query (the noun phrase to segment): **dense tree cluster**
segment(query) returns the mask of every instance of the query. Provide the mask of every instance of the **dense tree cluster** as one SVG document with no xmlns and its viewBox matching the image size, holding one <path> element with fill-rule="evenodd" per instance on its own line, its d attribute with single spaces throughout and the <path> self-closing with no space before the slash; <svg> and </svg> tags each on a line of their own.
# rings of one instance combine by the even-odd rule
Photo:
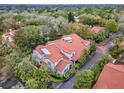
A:
<svg viewBox="0 0 124 93">
<path fill-rule="evenodd" d="M 94 79 L 94 72 L 91 70 L 86 70 L 83 72 L 78 72 L 76 76 L 77 76 L 77 79 L 75 83 L 74 87 L 78 89 L 88 89 L 92 87 L 92 83 Z"/>
<path fill-rule="evenodd" d="M 92 34 L 94 41 L 95 39 L 95 42 L 99 43 L 103 41 L 107 38 L 109 38 L 109 31 L 107 29 L 103 29 L 102 31 L 93 35 Z"/>
<path fill-rule="evenodd" d="M 29 51 L 30 53 L 32 49 L 33 48 L 37 45 L 39 44 L 43 44 L 44 43 L 43 38 L 44 37 L 40 36 L 40 32 L 38 28 L 34 26 L 25 26 L 27 27 L 23 27 L 18 30 L 20 31 L 17 31 L 15 37 L 14 35 L 14 40 L 17 46 L 21 51 L 25 52 Z"/>
<path fill-rule="evenodd" d="M 25 63 L 22 63 L 18 64 L 18 69 L 16 69 L 16 74 L 14 75 L 16 75 L 20 78 L 25 82 L 26 88 L 37 88 L 41 89 L 46 88 L 44 89 L 48 88 L 48 84 L 51 80 L 51 79 L 48 73 L 47 68 L 42 68 L 44 67 L 40 68 L 34 68 L 30 65 Z"/>
<path fill-rule="evenodd" d="M 94 72 L 94 82 L 96 82 L 105 64 L 108 64 L 106 63 L 111 62 L 112 58 L 110 55 L 106 55 L 102 56 L 99 60 L 96 61 L 95 65 L 92 69 Z"/>
<path fill-rule="evenodd" d="M 88 14 L 83 14 L 82 16 L 81 14 L 80 20 L 83 24 L 92 25 L 104 25 L 105 24 L 105 20 L 101 18 L 101 17 L 97 15 L 96 17 L 96 15 Z"/>
<path fill-rule="evenodd" d="M 113 32 L 117 32 L 117 29 L 118 25 L 116 21 L 112 19 L 109 19 L 106 23 L 106 27 L 109 31 Z"/>
<path fill-rule="evenodd" d="M 8 12 L 4 12 L 0 14 L 0 41 L 1 39 L 1 35 L 6 31 L 9 29 L 13 29 L 17 30 L 17 31 L 14 37 L 14 41 L 17 47 L 15 49 L 9 48 L 5 45 L 0 45 L 0 53 L 6 57 L 12 64 L 14 75 L 20 78 L 23 82 L 25 86 L 25 88 L 48 88 L 48 83 L 51 81 L 58 82 L 58 79 L 64 79 L 69 78 L 72 73 L 80 68 L 80 66 L 84 65 L 90 56 L 95 50 L 96 52 L 96 43 L 99 43 L 103 41 L 107 38 L 109 37 L 109 33 L 113 32 L 122 31 L 124 32 L 124 20 L 123 15 L 119 16 L 118 16 L 119 10 L 123 10 L 122 9 L 114 7 L 108 6 L 103 6 L 99 7 L 93 6 L 89 7 L 85 6 L 83 7 L 78 6 L 72 7 L 73 6 L 68 7 L 64 6 L 59 7 L 49 6 L 40 7 L 40 6 L 33 8 L 24 6 L 24 7 L 11 8 L 4 9 Z M 88 39 L 92 40 L 91 47 L 89 51 L 84 51 L 81 57 L 74 65 L 64 76 L 62 75 L 58 75 L 51 73 L 49 73 L 47 68 L 37 68 L 33 65 L 30 64 L 31 62 L 30 58 L 32 51 L 36 46 L 40 44 L 44 44 L 48 41 L 56 40 L 57 39 L 61 38 L 61 36 L 68 34 L 73 34 L 71 33 L 76 33 L 84 39 Z M 108 63 L 111 58 L 108 56 L 104 56 L 98 60 L 93 68 L 87 70 L 83 72 L 78 72 L 77 77 L 77 79 L 75 83 L 75 88 L 91 88 L 98 78 L 99 75 L 102 70 L 103 66 L 107 63 Z M 110 54 L 114 57 L 122 52 L 124 52 L 124 48 L 123 47 L 118 45 L 122 39 L 120 36 L 116 38 L 116 43 L 117 45 L 111 48 L 110 49 Z M 100 26 L 104 28 L 101 32 L 97 33 L 91 33 L 91 28 L 94 26 Z M 9 66 L 7 65 L 8 67 L 0 71 L 9 70 Z M 78 22 L 74 21 L 76 17 L 80 21 Z M 120 17 L 119 21 L 118 20 L 119 17 Z M 120 22 L 119 26 L 118 23 L 119 22 Z M 2 63 L 3 59 L 1 59 Z M 28 58 L 28 60 L 25 59 Z M 2 9 L 3 10 L 4 6 Z"/>
</svg>

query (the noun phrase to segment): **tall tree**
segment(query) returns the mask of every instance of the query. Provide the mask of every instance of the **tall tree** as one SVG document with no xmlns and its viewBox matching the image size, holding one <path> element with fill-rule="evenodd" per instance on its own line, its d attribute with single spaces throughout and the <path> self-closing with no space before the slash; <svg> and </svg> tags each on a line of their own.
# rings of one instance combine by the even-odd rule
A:
<svg viewBox="0 0 124 93">
<path fill-rule="evenodd" d="M 68 22 L 75 22 L 74 15 L 72 12 L 69 12 L 68 17 Z"/>
</svg>

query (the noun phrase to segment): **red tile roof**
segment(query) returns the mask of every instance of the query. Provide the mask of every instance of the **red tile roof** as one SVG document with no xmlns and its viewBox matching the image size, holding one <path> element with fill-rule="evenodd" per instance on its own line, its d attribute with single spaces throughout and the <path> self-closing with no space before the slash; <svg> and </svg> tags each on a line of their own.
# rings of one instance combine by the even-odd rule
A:
<svg viewBox="0 0 124 93">
<path fill-rule="evenodd" d="M 61 70 L 62 72 L 64 68 L 69 64 L 70 64 L 72 63 L 66 60 L 62 60 L 56 67 L 57 70 L 61 72 Z"/>
<path fill-rule="evenodd" d="M 101 31 L 103 29 L 101 28 L 103 27 L 95 26 L 91 28 L 91 32 L 93 33 L 97 33 Z"/>
<path fill-rule="evenodd" d="M 57 70 L 61 70 L 62 71 L 67 64 L 70 63 L 68 59 L 61 53 L 61 49 L 62 50 L 70 54 L 73 52 L 77 53 L 72 57 L 72 61 L 73 60 L 75 61 L 79 59 L 82 53 L 85 49 L 89 49 L 90 47 L 89 45 L 85 45 L 90 43 L 90 41 L 86 40 L 85 40 L 81 38 L 77 35 L 76 34 L 72 34 L 70 35 L 66 35 L 64 36 L 60 39 L 53 41 L 48 42 L 45 46 L 40 45 L 36 47 L 36 49 L 41 55 L 42 53 L 41 49 L 44 48 L 46 48 L 51 54 L 52 55 L 48 55 L 47 58 L 53 62 L 55 63 L 56 62 L 60 59 L 63 58 L 64 61 L 62 61 L 58 64 L 56 68 Z M 66 42 L 62 39 L 65 37 L 70 37 L 72 38 L 72 42 Z"/>
<path fill-rule="evenodd" d="M 109 63 L 105 65 L 103 70 L 100 75 L 96 83 L 93 88 L 98 89 L 103 89 L 107 88 L 108 89 L 120 89 L 124 88 L 124 65 L 119 65 L 115 64 L 117 65 L 110 63 Z"/>
<path fill-rule="evenodd" d="M 47 45 L 46 47 L 50 52 L 52 54 L 47 57 L 53 62 L 56 62 L 63 57 L 61 54 L 59 49 L 53 44 L 51 45 Z"/>
<path fill-rule="evenodd" d="M 76 54 L 73 58 L 74 61 L 78 60 L 80 57 L 83 51 L 83 50 L 91 48 L 89 47 L 91 46 L 87 46 L 84 44 L 91 42 L 87 40 L 85 40 L 81 38 L 76 34 L 70 34 L 72 35 L 67 35 L 63 36 L 63 38 L 66 37 L 71 37 L 72 38 L 72 42 L 70 43 L 63 41 L 63 39 L 56 40 L 54 41 L 48 42 L 48 44 L 52 43 L 56 44 L 59 48 L 64 50 L 65 51 L 69 53 L 71 53 L 75 51 L 76 53 Z"/>
</svg>

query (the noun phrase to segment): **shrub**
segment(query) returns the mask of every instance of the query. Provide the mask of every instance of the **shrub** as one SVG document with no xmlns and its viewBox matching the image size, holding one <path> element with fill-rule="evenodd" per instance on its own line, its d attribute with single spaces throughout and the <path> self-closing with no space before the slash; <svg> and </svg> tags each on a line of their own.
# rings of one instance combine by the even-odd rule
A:
<svg viewBox="0 0 124 93">
<path fill-rule="evenodd" d="M 80 18 L 80 22 L 84 24 L 91 25 L 102 25 L 104 21 L 103 20 L 100 16 L 97 16 L 89 14 L 85 14 L 81 17 Z"/>
<path fill-rule="evenodd" d="M 17 64 L 16 69 L 15 76 L 19 77 L 19 79 L 20 77 L 22 81 L 25 82 L 27 88 L 36 88 L 41 89 L 48 88 L 48 84 L 51 80 L 50 76 L 48 72 L 47 68 L 44 67 L 40 68 L 35 68 L 29 64 L 22 61 L 22 62 Z M 33 84 L 34 81 L 34 86 Z"/>
<path fill-rule="evenodd" d="M 80 66 L 84 65 L 86 61 L 87 61 L 90 56 L 89 52 L 90 54 L 90 52 L 86 50 L 83 51 L 85 52 L 83 52 L 81 57 L 80 58 L 76 64 L 75 62 L 75 67 L 78 68 L 80 68 Z"/>
<path fill-rule="evenodd" d="M 73 65 L 72 68 L 68 69 L 70 70 L 66 72 L 64 76 L 64 78 L 68 79 L 74 72 L 75 69 Z"/>
<path fill-rule="evenodd" d="M 120 32 L 124 33 L 124 23 L 120 23 L 118 26 L 118 31 L 122 31 Z"/>
<path fill-rule="evenodd" d="M 50 75 L 55 78 L 58 79 L 63 79 L 64 77 L 64 75 L 57 74 L 54 72 L 50 72 Z"/>
<path fill-rule="evenodd" d="M 47 23 L 47 21 L 36 18 L 31 18 L 33 19 L 28 19 L 26 22 L 27 25 L 32 25 L 36 26 L 41 25 L 46 25 Z"/>
<path fill-rule="evenodd" d="M 13 16 L 13 19 L 17 21 L 21 21 L 25 19 L 25 17 L 21 15 L 17 15 Z"/>
<path fill-rule="evenodd" d="M 116 41 L 114 42 L 118 45 L 124 40 L 124 36 L 121 34 L 120 34 L 116 36 L 114 41 Z"/>
<path fill-rule="evenodd" d="M 2 25 L 1 25 L 4 30 L 9 29 L 17 29 L 25 25 L 25 21 L 23 17 L 18 15 L 15 15 L 17 16 L 7 18 L 2 21 Z"/>
<path fill-rule="evenodd" d="M 114 47 L 109 48 L 110 54 L 113 55 L 111 56 L 115 58 L 120 54 L 124 52 L 124 47 L 119 45 L 115 45 Z"/>
<path fill-rule="evenodd" d="M 94 72 L 94 77 L 95 75 L 94 80 L 95 83 L 98 78 L 105 64 L 106 64 L 112 60 L 112 57 L 107 55 L 105 55 L 103 56 L 98 60 L 96 62 L 93 68 L 92 69 Z"/>
<path fill-rule="evenodd" d="M 96 43 L 100 43 L 101 42 L 107 38 L 109 37 L 109 31 L 108 31 L 105 29 L 103 30 L 102 31 L 98 33 L 93 35 L 93 39 L 94 39 Z"/>
<path fill-rule="evenodd" d="M 59 37 L 57 29 L 52 28 L 49 34 L 49 38 L 51 41 L 54 40 L 58 39 Z"/>
<path fill-rule="evenodd" d="M 5 56 L 10 54 L 12 51 L 12 49 L 7 47 L 6 45 L 0 45 L 0 53 Z"/>
<path fill-rule="evenodd" d="M 95 42 L 91 42 L 90 45 L 90 54 L 95 52 L 96 50 L 96 43 Z"/>
<path fill-rule="evenodd" d="M 106 27 L 109 31 L 113 32 L 117 32 L 117 28 L 118 26 L 117 22 L 113 19 L 109 19 L 106 23 Z"/>
<path fill-rule="evenodd" d="M 91 70 L 86 70 L 82 72 L 78 72 L 76 76 L 76 78 L 77 76 L 76 81 L 74 85 L 74 88 L 81 89 L 85 89 L 83 88 L 89 89 L 93 86 L 92 85 L 94 78 L 94 72 Z"/>
<path fill-rule="evenodd" d="M 36 89 L 40 86 L 38 84 L 39 82 L 34 79 L 29 79 L 26 83 L 27 88 Z"/>
</svg>

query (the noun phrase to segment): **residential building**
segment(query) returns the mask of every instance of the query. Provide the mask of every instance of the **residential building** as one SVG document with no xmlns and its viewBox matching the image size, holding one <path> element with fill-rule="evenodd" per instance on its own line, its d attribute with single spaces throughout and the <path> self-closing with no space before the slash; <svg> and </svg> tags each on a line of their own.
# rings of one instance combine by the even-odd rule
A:
<svg viewBox="0 0 124 93">
<path fill-rule="evenodd" d="M 33 55 L 32 56 L 34 61 L 38 62 L 40 65 L 45 64 L 47 64 L 51 69 L 53 71 L 59 74 L 65 74 L 75 62 L 79 59 L 82 54 L 84 50 L 89 50 L 90 48 L 90 41 L 86 40 L 83 39 L 76 34 L 69 34 L 71 35 L 66 35 L 64 36 L 60 39 L 54 41 L 50 41 L 45 45 L 38 45 L 33 52 Z"/>
<path fill-rule="evenodd" d="M 15 42 L 14 44 L 13 36 L 15 35 L 16 31 L 16 30 L 9 29 L 9 30 L 5 32 L 2 36 L 2 44 L 7 44 L 8 47 L 15 47 Z"/>
<path fill-rule="evenodd" d="M 93 88 L 96 89 L 123 89 L 124 87 L 124 65 L 109 63 L 105 65 L 96 83 Z"/>
</svg>

